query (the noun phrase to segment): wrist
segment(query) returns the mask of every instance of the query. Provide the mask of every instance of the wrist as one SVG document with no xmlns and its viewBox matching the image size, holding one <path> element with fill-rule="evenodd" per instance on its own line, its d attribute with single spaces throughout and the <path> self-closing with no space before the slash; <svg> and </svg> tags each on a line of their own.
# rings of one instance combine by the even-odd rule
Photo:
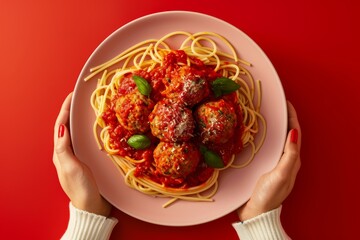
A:
<svg viewBox="0 0 360 240">
<path fill-rule="evenodd" d="M 111 206 L 103 197 L 99 195 L 99 197 L 95 198 L 96 199 L 77 201 L 72 201 L 73 206 L 77 208 L 78 209 L 91 213 L 92 213 L 106 217 L 109 217 L 111 210 Z"/>
<path fill-rule="evenodd" d="M 255 217 L 267 211 L 260 208 L 254 207 L 252 206 L 250 202 L 247 202 L 241 207 L 237 210 L 238 218 L 239 216 L 240 221 L 245 221 Z"/>
</svg>

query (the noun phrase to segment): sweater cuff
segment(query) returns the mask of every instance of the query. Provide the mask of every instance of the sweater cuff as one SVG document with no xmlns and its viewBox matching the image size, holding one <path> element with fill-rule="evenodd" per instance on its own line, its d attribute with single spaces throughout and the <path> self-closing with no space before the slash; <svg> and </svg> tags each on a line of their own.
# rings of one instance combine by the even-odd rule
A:
<svg viewBox="0 0 360 240">
<path fill-rule="evenodd" d="M 105 240 L 109 239 L 112 231 L 116 224 L 117 224 L 118 220 L 114 218 L 107 218 L 107 217 L 91 213 L 78 209 L 73 206 L 71 202 L 69 204 L 70 213 L 70 217 L 67 229 L 63 236 L 60 240 L 76 240 Z"/>
<path fill-rule="evenodd" d="M 238 222 L 233 224 L 233 228 L 234 227 L 239 237 L 243 240 L 256 240 L 267 239 L 271 240 L 272 239 L 281 240 L 290 239 L 286 234 L 282 227 L 280 219 L 280 215 L 282 207 L 281 205 L 280 207 L 250 219 L 243 222 Z"/>
</svg>

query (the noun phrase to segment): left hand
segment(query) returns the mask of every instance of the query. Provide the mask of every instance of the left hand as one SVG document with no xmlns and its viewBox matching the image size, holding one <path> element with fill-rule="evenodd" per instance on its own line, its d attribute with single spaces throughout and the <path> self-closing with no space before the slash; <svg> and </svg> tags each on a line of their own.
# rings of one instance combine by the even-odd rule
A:
<svg viewBox="0 0 360 240">
<path fill-rule="evenodd" d="M 101 196 L 94 177 L 90 169 L 74 155 L 71 145 L 69 131 L 67 127 L 69 119 L 70 105 L 72 97 L 72 93 L 70 93 L 65 100 L 62 106 L 54 127 L 54 143 L 53 162 L 56 168 L 59 180 L 62 188 L 69 198 L 74 207 L 92 213 L 108 217 L 110 215 L 111 205 Z"/>
</svg>

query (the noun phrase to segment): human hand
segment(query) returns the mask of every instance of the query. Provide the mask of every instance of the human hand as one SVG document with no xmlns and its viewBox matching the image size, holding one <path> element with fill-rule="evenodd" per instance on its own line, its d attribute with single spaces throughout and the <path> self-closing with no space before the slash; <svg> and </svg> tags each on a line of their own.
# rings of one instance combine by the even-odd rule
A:
<svg viewBox="0 0 360 240">
<path fill-rule="evenodd" d="M 292 104 L 288 101 L 288 124 L 290 131 L 289 131 L 285 145 L 283 154 L 275 168 L 271 171 L 261 176 L 256 185 L 251 197 L 248 202 L 238 209 L 238 215 L 241 221 L 244 221 L 271 210 L 278 208 L 291 192 L 293 188 L 297 174 L 300 168 L 301 163 L 300 159 L 301 137 L 301 131 L 296 112 Z"/>
<path fill-rule="evenodd" d="M 111 205 L 101 196 L 97 185 L 91 170 L 74 155 L 70 141 L 70 135 L 67 126 L 69 120 L 70 106 L 72 96 L 71 92 L 64 101 L 54 127 L 54 143 L 53 162 L 56 168 L 59 180 L 62 188 L 69 198 L 73 205 L 75 207 L 82 210 L 100 215 L 106 216 L 106 217 L 110 215 Z"/>
</svg>

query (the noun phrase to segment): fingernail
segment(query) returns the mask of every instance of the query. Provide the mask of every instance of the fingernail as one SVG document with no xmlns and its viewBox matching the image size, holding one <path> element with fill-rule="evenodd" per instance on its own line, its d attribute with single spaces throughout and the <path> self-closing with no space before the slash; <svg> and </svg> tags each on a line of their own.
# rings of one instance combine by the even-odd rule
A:
<svg viewBox="0 0 360 240">
<path fill-rule="evenodd" d="M 59 138 L 64 136 L 65 128 L 64 124 L 60 124 L 58 131 L 58 136 Z"/>
<path fill-rule="evenodd" d="M 296 129 L 292 129 L 290 135 L 290 141 L 293 143 L 297 143 L 298 139 L 298 130 Z"/>
</svg>

